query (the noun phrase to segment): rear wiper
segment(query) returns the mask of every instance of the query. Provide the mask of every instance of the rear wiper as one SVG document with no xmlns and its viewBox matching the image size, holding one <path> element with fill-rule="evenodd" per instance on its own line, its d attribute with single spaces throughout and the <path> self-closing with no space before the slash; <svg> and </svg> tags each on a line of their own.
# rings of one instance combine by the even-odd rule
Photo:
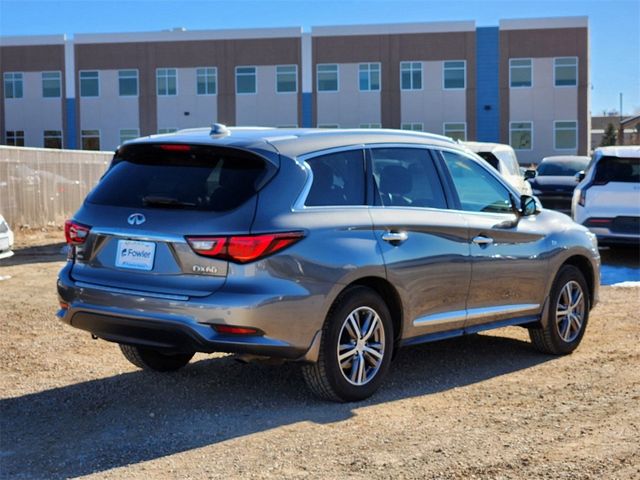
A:
<svg viewBox="0 0 640 480">
<path fill-rule="evenodd" d="M 173 207 L 177 208 L 188 207 L 194 207 L 197 205 L 195 203 L 183 202 L 175 198 L 170 197 L 156 196 L 149 195 L 142 198 L 143 206 L 154 206 Z"/>
</svg>

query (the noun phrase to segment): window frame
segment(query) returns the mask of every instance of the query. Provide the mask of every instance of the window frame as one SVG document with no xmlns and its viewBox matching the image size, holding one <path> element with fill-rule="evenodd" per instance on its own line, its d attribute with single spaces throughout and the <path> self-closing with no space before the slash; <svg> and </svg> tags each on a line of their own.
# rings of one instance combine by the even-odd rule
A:
<svg viewBox="0 0 640 480">
<path fill-rule="evenodd" d="M 41 90 L 42 98 L 47 98 L 58 99 L 62 98 L 63 85 L 62 84 L 62 71 L 41 71 Z M 45 96 L 45 90 L 44 86 L 45 78 L 44 79 L 45 74 L 59 74 L 57 79 L 58 83 L 58 96 Z M 52 79 L 47 79 L 50 80 Z"/>
<path fill-rule="evenodd" d="M 467 84 L 466 80 L 467 78 L 467 62 L 465 58 L 461 60 L 442 60 L 442 89 L 448 91 L 462 91 L 466 90 Z M 463 64 L 462 68 L 463 74 L 463 87 L 446 87 L 446 70 L 460 70 L 460 67 L 451 67 L 447 69 L 446 64 L 452 62 L 462 62 Z"/>
<path fill-rule="evenodd" d="M 517 121 L 509 121 L 509 145 L 516 151 L 532 151 L 534 148 L 534 122 L 531 120 L 521 120 Z M 512 134 L 513 130 L 512 125 L 514 124 L 518 124 L 520 123 L 529 123 L 530 125 L 531 140 L 531 144 L 529 148 L 517 148 L 513 146 L 512 139 Z M 518 131 L 522 131 L 520 128 Z"/>
<path fill-rule="evenodd" d="M 563 57 L 553 57 L 553 84 L 554 88 L 577 88 L 579 80 L 579 58 L 576 56 L 567 56 Z M 556 71 L 559 66 L 555 64 L 558 60 L 562 60 L 564 59 L 575 59 L 575 65 L 561 65 L 561 67 L 565 67 L 572 66 L 575 68 L 575 84 L 571 85 L 557 85 L 557 78 Z"/>
<path fill-rule="evenodd" d="M 406 91 L 420 91 L 424 90 L 424 62 L 419 60 L 409 60 L 405 61 L 401 61 L 399 70 L 400 90 L 401 92 Z M 402 82 L 403 64 L 409 64 L 409 69 L 411 82 L 411 88 L 404 88 Z M 420 81 L 421 85 L 420 88 L 413 88 L 413 64 L 417 64 L 416 63 L 420 65 Z"/>
<path fill-rule="evenodd" d="M 534 84 L 534 67 L 533 58 L 509 58 L 509 89 L 526 89 L 533 88 Z M 529 67 L 530 71 L 530 85 L 526 86 L 516 86 L 512 85 L 512 68 L 520 69 L 527 68 L 522 66 L 512 66 L 512 61 L 517 60 L 528 60 L 530 63 Z"/>
<path fill-rule="evenodd" d="M 25 131 L 23 130 L 5 130 L 5 143 L 9 146 L 20 147 L 24 147 L 25 145 Z M 13 144 L 9 144 L 9 133 L 12 133 L 13 140 Z M 22 143 L 21 145 L 16 144 L 17 139 L 21 139 Z M 17 132 L 21 132 L 20 136 Z"/>
<path fill-rule="evenodd" d="M 317 93 L 339 93 L 340 89 L 340 69 L 338 63 L 317 63 L 316 66 L 316 89 Z M 336 66 L 336 90 L 320 90 L 320 72 L 318 68 L 322 66 Z"/>
<path fill-rule="evenodd" d="M 370 62 L 366 63 L 358 63 L 358 92 L 381 92 L 382 88 L 382 73 L 381 62 Z M 371 76 L 372 72 L 371 67 L 373 66 L 377 66 L 378 82 L 377 88 L 371 88 Z M 367 75 L 367 80 L 369 88 L 365 89 L 361 88 L 360 78 L 360 74 L 363 73 L 362 67 L 367 67 L 364 71 Z"/>
<path fill-rule="evenodd" d="M 218 70 L 217 66 L 200 66 L 195 68 L 195 90 L 196 96 L 217 96 L 218 92 Z M 214 92 L 212 93 L 204 92 L 206 93 L 198 93 L 199 79 L 200 75 L 199 71 L 202 70 L 204 71 L 205 86 L 205 90 L 207 90 L 209 76 L 206 71 L 211 69 L 213 70 L 214 86 Z"/>
<path fill-rule="evenodd" d="M 337 123 L 319 123 L 316 128 L 333 129 L 339 129 L 340 127 L 341 126 Z"/>
<path fill-rule="evenodd" d="M 443 135 L 453 139 L 457 140 L 446 133 L 447 125 L 463 125 L 463 133 L 464 131 L 463 138 L 459 141 L 467 141 L 467 122 L 465 121 L 462 121 L 458 122 L 443 122 Z M 458 132 L 461 130 L 453 130 Z"/>
<path fill-rule="evenodd" d="M 156 74 L 155 78 L 156 82 L 156 97 L 173 97 L 178 96 L 179 88 L 178 71 L 178 67 L 160 67 L 156 69 Z M 175 93 L 169 93 L 168 82 L 167 85 L 167 93 L 161 94 L 160 91 L 160 81 L 159 83 L 160 75 L 159 77 L 160 71 L 166 71 L 167 73 L 172 70 L 175 72 Z M 166 74 L 165 77 L 166 79 L 170 78 L 170 75 Z"/>
<path fill-rule="evenodd" d="M 297 64 L 283 64 L 281 65 L 276 65 L 275 72 L 275 86 L 276 94 L 289 95 L 293 94 L 297 94 L 299 89 L 298 83 L 298 79 L 299 73 Z M 290 76 L 291 72 L 283 73 L 279 73 L 278 69 L 284 67 L 294 67 L 295 89 L 292 91 L 279 91 L 279 75 L 286 74 Z"/>
<path fill-rule="evenodd" d="M 258 93 L 258 75 L 257 66 L 251 65 L 239 65 L 235 67 L 234 72 L 235 92 L 235 96 L 255 95 L 259 94 Z M 255 81 L 255 88 L 253 92 L 238 92 L 238 68 L 251 68 L 254 70 L 253 74 Z M 249 76 L 249 73 L 241 73 L 240 76 Z"/>
<path fill-rule="evenodd" d="M 24 98 L 24 72 L 3 72 L 3 99 L 13 100 L 14 99 L 20 99 Z M 12 84 L 12 90 L 13 96 L 9 97 L 7 96 L 7 92 L 6 83 L 10 75 L 11 77 L 10 81 Z M 15 92 L 15 84 L 18 80 L 15 76 L 19 75 L 19 82 L 21 85 L 20 91 L 21 95 L 16 97 Z"/>
<path fill-rule="evenodd" d="M 100 70 L 78 70 L 78 79 L 79 85 L 78 83 L 79 94 L 80 98 L 99 98 L 101 90 L 100 79 Z M 94 73 L 94 71 L 97 75 L 95 79 L 97 82 L 97 95 L 83 95 L 82 88 L 82 74 L 85 73 Z M 84 79 L 87 80 L 94 80 L 92 79 Z"/>
<path fill-rule="evenodd" d="M 140 129 L 138 128 L 120 128 L 118 134 L 119 132 L 119 144 L 121 145 L 128 141 L 135 139 L 140 137 Z M 135 136 L 131 137 L 126 140 L 123 140 L 123 131 L 136 132 Z"/>
<path fill-rule="evenodd" d="M 140 84 L 139 79 L 139 71 L 136 67 L 136 69 L 118 69 L 118 97 L 135 98 L 139 97 Z M 122 95 L 120 85 L 121 75 L 122 72 L 130 72 L 135 70 L 136 89 L 136 93 L 129 95 Z M 125 77 L 125 79 L 130 79 L 134 77 Z"/>
<path fill-rule="evenodd" d="M 64 134 L 63 130 L 43 130 L 43 148 L 58 149 L 64 149 Z M 46 144 L 46 140 L 48 139 L 59 139 L 60 141 L 60 148 L 52 147 L 47 147 Z M 57 135 L 47 135 L 46 131 L 47 132 L 58 132 L 61 134 Z M 49 97 L 47 98 L 51 98 L 53 97 Z"/>
<path fill-rule="evenodd" d="M 80 132 L 80 147 L 84 147 L 83 143 L 84 138 L 95 138 L 95 135 L 88 135 L 86 136 L 82 133 L 88 131 L 93 131 L 97 132 L 98 143 L 98 147 L 100 147 L 96 150 L 87 150 L 90 151 L 101 151 L 102 145 L 101 129 L 81 129 Z M 80 149 L 84 150 L 84 148 Z"/>
<path fill-rule="evenodd" d="M 359 124 L 359 128 L 362 129 L 378 129 L 382 128 L 381 125 L 381 123 L 375 122 L 372 122 L 368 123 L 363 123 Z"/>
<path fill-rule="evenodd" d="M 424 123 L 422 122 L 401 122 L 401 124 L 400 129 L 404 131 L 423 132 L 424 132 Z M 414 128 L 415 126 L 419 126 L 419 129 Z M 405 126 L 409 126 L 409 128 L 405 128 Z"/>
<path fill-rule="evenodd" d="M 553 125 L 554 146 L 554 150 L 564 152 L 576 151 L 578 148 L 578 142 L 579 138 L 578 133 L 579 129 L 578 120 L 554 120 Z M 568 123 L 570 122 L 575 124 L 575 129 L 565 128 L 560 128 L 561 131 L 568 131 L 572 130 L 575 131 L 575 146 L 568 148 L 559 148 L 557 145 L 557 133 L 558 129 L 557 124 L 560 123 Z"/>
</svg>

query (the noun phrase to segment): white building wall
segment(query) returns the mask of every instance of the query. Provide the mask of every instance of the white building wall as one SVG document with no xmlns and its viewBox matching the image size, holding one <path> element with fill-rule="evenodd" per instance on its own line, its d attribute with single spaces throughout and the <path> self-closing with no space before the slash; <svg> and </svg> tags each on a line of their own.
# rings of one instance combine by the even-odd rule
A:
<svg viewBox="0 0 640 480">
<path fill-rule="evenodd" d="M 343 128 L 357 128 L 362 124 L 381 124 L 381 91 L 359 91 L 359 63 L 344 63 L 338 65 L 338 92 L 317 92 L 317 125 L 328 124 L 336 124 Z"/>
<path fill-rule="evenodd" d="M 120 129 L 139 129 L 139 113 L 138 96 L 119 96 L 118 70 L 99 70 L 99 97 L 79 97 L 80 111 L 79 134 L 83 130 L 100 130 L 100 150 L 114 150 L 120 143 Z M 81 139 L 78 148 L 82 146 Z"/>
<path fill-rule="evenodd" d="M 25 145 L 41 148 L 44 144 L 44 130 L 63 130 L 62 98 L 43 98 L 42 93 L 42 77 L 41 72 L 23 72 L 23 98 L 4 99 L 5 123 L 5 131 L 23 130 L 25 135 Z M 64 90 L 64 85 L 61 85 L 61 96 Z"/>
<path fill-rule="evenodd" d="M 181 129 L 186 128 L 207 127 L 216 122 L 218 117 L 217 106 L 218 95 L 197 95 L 196 68 L 178 68 L 177 73 L 177 96 L 157 96 L 157 123 L 158 129 L 169 128 Z"/>
<path fill-rule="evenodd" d="M 443 85 L 443 61 L 421 61 L 423 70 L 423 82 L 421 90 L 401 90 L 401 123 L 423 123 L 424 131 L 437 134 L 443 134 L 443 123 L 466 123 L 466 89 L 452 90 L 444 90 Z M 468 84 L 468 70 L 466 83 Z"/>
<path fill-rule="evenodd" d="M 576 155 L 578 150 L 554 150 L 554 121 L 578 121 L 578 87 L 554 87 L 554 58 L 534 58 L 532 62 L 533 68 L 533 83 L 531 88 L 511 88 L 509 95 L 509 114 L 510 122 L 528 121 L 533 122 L 533 141 L 531 150 L 516 150 L 519 161 L 524 164 L 537 163 L 541 161 L 543 157 L 551 155 Z"/>
<path fill-rule="evenodd" d="M 256 66 L 257 85 L 256 94 L 236 94 L 236 125 L 241 126 L 266 126 L 270 127 L 298 125 L 298 92 L 277 93 L 276 88 L 276 66 Z M 298 81 L 298 91 L 301 87 Z"/>
</svg>

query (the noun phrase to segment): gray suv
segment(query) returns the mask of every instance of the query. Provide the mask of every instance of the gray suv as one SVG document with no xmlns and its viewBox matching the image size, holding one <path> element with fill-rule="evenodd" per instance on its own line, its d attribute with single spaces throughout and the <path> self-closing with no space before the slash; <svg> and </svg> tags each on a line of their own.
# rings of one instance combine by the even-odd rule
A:
<svg viewBox="0 0 640 480">
<path fill-rule="evenodd" d="M 235 352 L 247 358 L 268 357 L 300 362 L 309 388 L 321 397 L 341 402 L 365 399 L 381 386 L 396 348 L 512 325 L 527 327 L 534 346 L 545 353 L 570 354 L 581 342 L 591 309 L 598 299 L 599 258 L 595 236 L 563 214 L 541 209 L 533 197 L 521 196 L 479 157 L 443 136 L 389 130 L 237 129 L 218 126 L 138 139 L 119 147 L 108 170 L 64 230 L 71 251 L 57 283 L 61 307 L 58 318 L 101 339 L 118 343 L 127 360 L 144 369 L 170 371 L 185 366 L 196 352 Z"/>
</svg>

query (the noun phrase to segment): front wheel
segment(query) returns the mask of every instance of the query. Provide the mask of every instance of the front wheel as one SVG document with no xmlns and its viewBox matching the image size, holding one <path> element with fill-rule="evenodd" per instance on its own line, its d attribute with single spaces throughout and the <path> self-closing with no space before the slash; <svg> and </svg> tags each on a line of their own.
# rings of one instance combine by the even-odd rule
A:
<svg viewBox="0 0 640 480">
<path fill-rule="evenodd" d="M 348 290 L 338 298 L 327 316 L 323 329 L 318 363 L 303 366 L 303 374 L 307 384 L 314 393 L 324 399 L 341 402 L 362 400 L 372 395 L 380 386 L 388 370 L 393 351 L 393 329 L 389 311 L 385 303 L 375 291 L 365 287 L 355 287 Z"/>
<path fill-rule="evenodd" d="M 550 293 L 548 315 L 540 327 L 529 329 L 530 338 L 535 347 L 541 352 L 559 355 L 569 354 L 575 350 L 581 341 L 587 326 L 590 304 L 587 284 L 581 271 L 572 265 L 565 265 L 559 271 Z"/>
<path fill-rule="evenodd" d="M 175 371 L 187 365 L 195 353 L 178 353 L 170 354 L 151 348 L 122 344 L 118 344 L 121 350 L 126 359 L 136 366 L 143 369 L 162 372 Z"/>
</svg>

